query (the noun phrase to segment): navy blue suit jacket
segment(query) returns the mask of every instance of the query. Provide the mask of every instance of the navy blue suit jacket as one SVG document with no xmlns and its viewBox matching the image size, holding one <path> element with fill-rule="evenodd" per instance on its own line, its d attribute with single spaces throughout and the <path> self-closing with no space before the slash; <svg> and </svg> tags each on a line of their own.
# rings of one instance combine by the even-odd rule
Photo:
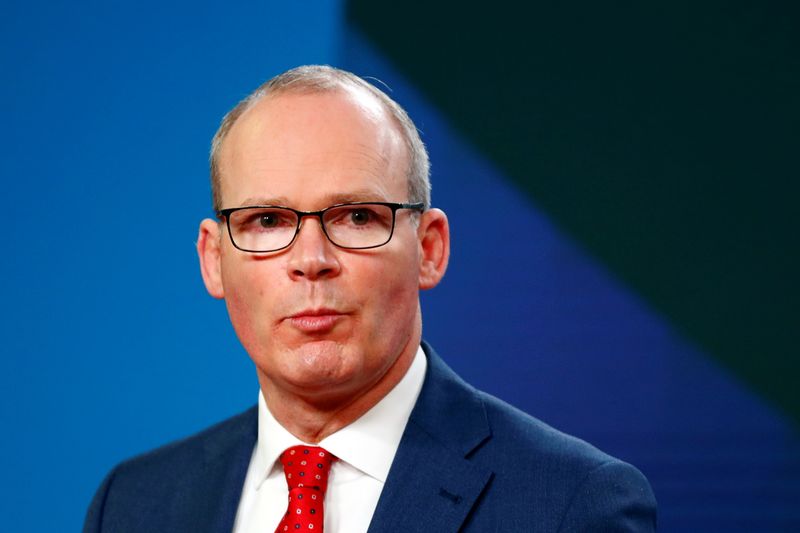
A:
<svg viewBox="0 0 800 533">
<path fill-rule="evenodd" d="M 427 344 L 422 344 L 428 356 L 428 369 L 420 396 L 407 424 L 368 532 L 568 532 L 655 531 L 656 502 L 648 482 L 637 469 L 603 453 L 584 442 L 557 431 L 493 397 L 472 388 L 452 372 Z M 84 533 L 171 532 L 213 533 L 231 532 L 249 460 L 257 437 L 257 409 L 252 408 L 197 435 L 119 464 L 106 478 L 95 495 L 86 518 Z"/>
</svg>

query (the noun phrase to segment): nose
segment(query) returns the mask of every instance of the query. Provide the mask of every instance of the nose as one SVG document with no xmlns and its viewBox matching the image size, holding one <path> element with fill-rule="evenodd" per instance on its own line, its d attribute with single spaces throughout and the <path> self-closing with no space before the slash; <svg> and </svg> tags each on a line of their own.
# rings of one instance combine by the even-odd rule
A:
<svg viewBox="0 0 800 533">
<path fill-rule="evenodd" d="M 319 219 L 312 217 L 306 217 L 301 221 L 299 231 L 289 251 L 288 273 L 291 278 L 296 280 L 303 279 L 315 280 L 321 278 L 337 276 L 341 269 L 334 245 L 328 239 L 324 233 Z"/>
</svg>

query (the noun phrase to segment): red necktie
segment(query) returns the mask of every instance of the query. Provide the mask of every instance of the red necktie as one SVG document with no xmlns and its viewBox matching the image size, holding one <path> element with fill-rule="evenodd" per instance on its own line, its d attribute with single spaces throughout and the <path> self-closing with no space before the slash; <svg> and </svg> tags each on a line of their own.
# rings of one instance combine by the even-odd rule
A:
<svg viewBox="0 0 800 533">
<path fill-rule="evenodd" d="M 299 531 L 307 532 L 312 529 L 316 533 L 322 533 L 324 521 L 323 503 L 327 486 L 330 467 L 332 463 L 336 458 L 322 448 L 306 446 L 294 446 L 282 452 L 280 459 L 283 465 L 289 491 L 288 509 L 277 528 L 276 533 Z"/>
</svg>

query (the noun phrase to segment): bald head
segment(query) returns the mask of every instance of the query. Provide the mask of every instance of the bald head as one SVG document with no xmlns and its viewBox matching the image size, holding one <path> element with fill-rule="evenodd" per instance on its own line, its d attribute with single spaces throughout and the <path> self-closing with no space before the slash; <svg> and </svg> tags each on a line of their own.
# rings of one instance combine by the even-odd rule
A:
<svg viewBox="0 0 800 533">
<path fill-rule="evenodd" d="M 429 162 L 427 152 L 412 121 L 404 110 L 383 92 L 371 84 L 349 72 L 327 66 L 312 65 L 294 68 L 269 80 L 244 99 L 225 116 L 213 139 L 210 160 L 212 194 L 214 211 L 223 208 L 222 185 L 224 170 L 221 160 L 223 146 L 231 131 L 240 118 L 265 98 L 275 98 L 282 95 L 297 95 L 336 92 L 342 92 L 359 104 L 365 112 L 377 117 L 383 112 L 383 120 L 399 133 L 406 151 L 406 168 L 404 173 L 407 180 L 408 197 L 410 202 L 420 202 L 429 207 L 430 201 Z"/>
</svg>

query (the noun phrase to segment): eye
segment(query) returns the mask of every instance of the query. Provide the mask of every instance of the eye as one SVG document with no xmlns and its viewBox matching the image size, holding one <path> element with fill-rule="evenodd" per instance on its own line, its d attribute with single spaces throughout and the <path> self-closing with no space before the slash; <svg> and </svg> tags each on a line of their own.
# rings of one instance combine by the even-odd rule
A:
<svg viewBox="0 0 800 533">
<path fill-rule="evenodd" d="M 278 231 L 290 228 L 296 225 L 296 220 L 292 212 L 279 208 L 250 208 L 235 212 L 235 216 L 232 221 L 234 226 L 237 231 L 254 232 L 267 232 Z"/>
<path fill-rule="evenodd" d="M 350 213 L 350 218 L 351 222 L 355 225 L 364 225 L 370 222 L 373 218 L 372 213 L 369 209 L 360 208 L 358 209 L 353 209 Z"/>
<path fill-rule="evenodd" d="M 346 205 L 334 206 L 327 211 L 324 220 L 327 228 L 329 229 L 336 226 L 344 230 L 348 229 L 356 231 L 372 230 L 381 227 L 391 227 L 392 215 L 391 209 L 379 204 L 348 204 Z"/>
<path fill-rule="evenodd" d="M 278 226 L 280 221 L 279 216 L 276 215 L 276 213 L 262 213 L 259 218 L 259 223 L 261 227 L 266 228 L 273 228 Z"/>
</svg>

